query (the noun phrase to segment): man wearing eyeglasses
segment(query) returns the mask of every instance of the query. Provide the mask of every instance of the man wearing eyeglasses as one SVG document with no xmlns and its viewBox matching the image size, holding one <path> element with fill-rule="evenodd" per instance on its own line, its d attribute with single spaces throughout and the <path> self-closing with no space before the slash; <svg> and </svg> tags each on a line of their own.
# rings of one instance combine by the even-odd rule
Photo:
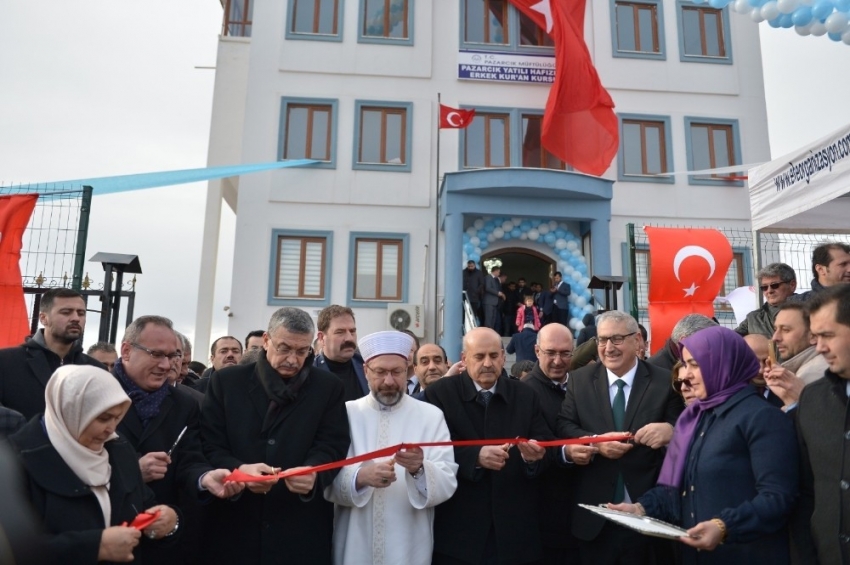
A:
<svg viewBox="0 0 850 565">
<path fill-rule="evenodd" d="M 132 406 L 117 428 L 118 433 L 129 442 L 140 456 L 139 463 L 143 479 L 154 493 L 159 503 L 185 507 L 184 515 L 197 516 L 195 503 L 211 495 L 227 498 L 241 491 L 241 485 L 223 483 L 230 470 L 222 468 L 213 470 L 203 455 L 199 435 L 199 402 L 181 387 L 170 386 L 169 377 L 177 368 L 182 356 L 180 342 L 169 319 L 159 316 L 142 316 L 133 321 L 126 329 L 120 348 L 120 355 L 113 368 L 113 373 L 132 402 Z M 168 564 L 182 564 L 199 549 L 197 544 L 188 543 L 185 537 L 180 546 L 149 544 L 144 549 L 146 561 Z M 183 524 L 182 528 L 197 531 L 197 524 Z"/>
<path fill-rule="evenodd" d="M 671 387 L 669 373 L 638 358 L 641 342 L 637 321 L 624 312 L 610 311 L 601 314 L 597 322 L 597 343 L 600 363 L 584 367 L 571 373 L 563 403 L 557 419 L 557 436 L 565 438 L 600 436 L 629 432 L 634 434 L 634 442 L 605 442 L 589 452 L 586 446 L 565 446 L 563 455 L 566 460 L 576 465 L 577 502 L 591 505 L 636 500 L 655 484 L 664 456 L 664 449 L 671 439 L 674 425 L 683 408 L 681 399 Z M 573 515 L 572 532 L 581 541 L 579 551 L 583 563 L 646 563 L 649 558 L 649 543 L 646 537 L 616 525 L 576 507 Z"/>
<path fill-rule="evenodd" d="M 760 334 L 771 340 L 775 330 L 774 325 L 775 318 L 780 306 L 794 294 L 796 289 L 796 274 L 792 267 L 784 263 L 773 263 L 761 269 L 758 274 L 759 288 L 764 297 L 765 301 L 761 307 L 747 314 L 746 319 L 734 330 L 742 336 L 750 334 Z"/>
<path fill-rule="evenodd" d="M 255 363 L 224 368 L 213 377 L 202 408 L 201 425 L 204 451 L 212 464 L 257 476 L 275 474 L 282 470 L 311 467 L 344 459 L 351 441 L 344 401 L 344 386 L 338 377 L 313 366 L 312 344 L 315 328 L 309 313 L 297 308 L 285 307 L 273 313 L 264 337 L 264 350 Z M 321 494 L 333 481 L 338 471 L 321 472 L 307 472 L 278 481 L 250 482 L 236 501 L 212 501 L 205 531 L 205 559 L 211 563 L 234 563 L 257 564 L 274 560 L 294 564 L 331 564 L 333 507 Z"/>
<path fill-rule="evenodd" d="M 336 521 L 334 531 L 334 562 L 339 565 L 346 563 L 406 563 L 412 565 L 427 565 L 431 563 L 434 508 L 451 497 L 457 487 L 456 468 L 452 447 L 414 447 L 404 449 L 391 456 L 345 466 L 330 487 L 325 488 L 325 497 L 336 505 Z M 365 336 L 359 341 L 370 389 L 370 395 L 346 404 L 352 440 L 348 458 L 402 443 L 446 442 L 450 437 L 443 413 L 433 405 L 410 398 L 406 389 L 408 355 L 415 342 L 411 336 L 397 331 L 382 331 Z"/>
</svg>

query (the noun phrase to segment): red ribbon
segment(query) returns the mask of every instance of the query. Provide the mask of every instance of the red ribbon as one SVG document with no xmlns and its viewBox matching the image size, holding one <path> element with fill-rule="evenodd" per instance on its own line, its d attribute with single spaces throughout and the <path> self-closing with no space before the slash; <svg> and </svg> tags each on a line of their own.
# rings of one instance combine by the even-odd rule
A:
<svg viewBox="0 0 850 565">
<path fill-rule="evenodd" d="M 245 473 L 237 469 L 225 478 L 225 482 L 235 482 L 239 483 L 271 481 L 326 471 L 382 457 L 394 456 L 399 450 L 420 447 L 469 447 L 474 446 L 513 445 L 530 441 L 522 438 L 512 438 L 510 439 L 491 439 L 412 443 L 403 443 L 370 452 L 343 460 L 310 467 L 291 469 L 272 474 L 258 476 Z M 543 441 L 534 442 L 541 447 L 556 447 L 568 445 L 587 445 L 606 442 L 627 440 L 633 437 L 629 432 L 617 435 L 612 435 Z"/>
<path fill-rule="evenodd" d="M 122 523 L 122 526 L 134 528 L 140 531 L 144 530 L 157 520 L 161 513 L 160 509 L 155 511 L 156 512 L 150 513 L 144 512 L 137 515 L 132 522 L 128 526 L 127 522 Z"/>
</svg>

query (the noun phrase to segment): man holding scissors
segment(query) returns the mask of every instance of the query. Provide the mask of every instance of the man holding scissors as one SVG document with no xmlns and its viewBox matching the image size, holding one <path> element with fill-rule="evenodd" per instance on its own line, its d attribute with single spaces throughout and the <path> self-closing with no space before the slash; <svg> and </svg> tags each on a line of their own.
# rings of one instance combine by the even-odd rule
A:
<svg viewBox="0 0 850 565">
<path fill-rule="evenodd" d="M 184 537 L 179 547 L 154 547 L 150 548 L 152 562 L 177 565 L 193 561 L 197 555 L 197 541 L 201 523 L 197 498 L 212 495 L 227 499 L 242 490 L 242 485 L 222 483 L 230 470 L 224 469 L 213 470 L 202 454 L 199 436 L 199 407 L 197 401 L 183 390 L 169 386 L 168 375 L 173 363 L 181 358 L 171 320 L 158 316 L 142 316 L 127 327 L 113 373 L 134 404 L 116 430 L 136 448 L 143 479 L 153 491 L 159 503 L 175 505 L 183 511 L 185 523 L 178 526 L 184 528 Z"/>
</svg>

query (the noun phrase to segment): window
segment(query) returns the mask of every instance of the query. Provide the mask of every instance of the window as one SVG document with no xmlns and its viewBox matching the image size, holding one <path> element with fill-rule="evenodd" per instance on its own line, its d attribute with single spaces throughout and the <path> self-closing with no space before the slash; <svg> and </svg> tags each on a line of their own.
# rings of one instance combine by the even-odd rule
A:
<svg viewBox="0 0 850 565">
<path fill-rule="evenodd" d="M 308 39 L 338 41 L 342 40 L 342 0 L 289 0 L 288 13 L 288 22 L 286 34 L 286 39 Z"/>
<path fill-rule="evenodd" d="M 461 0 L 461 37 L 462 49 L 482 49 L 492 48 L 499 51 L 518 51 L 523 50 L 551 52 L 553 45 L 552 40 L 545 31 L 535 24 L 533 20 L 511 6 L 509 0 Z"/>
<path fill-rule="evenodd" d="M 226 0 L 224 8 L 224 22 L 222 34 L 226 36 L 241 37 L 251 37 L 252 15 L 254 0 Z"/>
<path fill-rule="evenodd" d="M 360 0 L 359 43 L 385 43 L 409 45 L 413 44 L 413 0 Z"/>
<path fill-rule="evenodd" d="M 368 234 L 352 233 L 351 271 L 353 275 L 350 294 L 351 301 L 369 301 L 381 303 L 405 301 L 406 295 L 405 289 L 408 236 L 398 234 Z"/>
<path fill-rule="evenodd" d="M 741 160 L 739 146 L 737 120 L 715 120 L 685 117 L 689 170 L 694 171 L 726 167 L 741 164 Z M 690 175 L 690 184 L 711 184 L 744 186 L 741 181 L 729 177 L 734 177 L 734 173 L 716 173 L 713 174 Z"/>
<path fill-rule="evenodd" d="M 622 1 L 612 0 L 612 38 L 614 46 L 613 52 L 615 57 L 623 57 L 661 59 L 665 59 L 663 28 L 663 7 L 660 0 L 636 1 Z"/>
<path fill-rule="evenodd" d="M 356 101 L 355 128 L 356 141 L 353 168 L 358 169 L 410 172 L 411 168 L 410 160 L 411 136 L 410 117 L 412 113 L 412 104 L 405 103 L 368 102 Z"/>
<path fill-rule="evenodd" d="M 281 230 L 274 230 L 272 234 L 272 255 L 271 259 L 269 301 L 269 305 L 305 304 L 320 305 L 329 303 L 329 277 L 327 272 L 328 258 L 330 254 L 332 232 L 320 232 Z"/>
<path fill-rule="evenodd" d="M 335 168 L 336 154 L 336 127 L 337 101 L 321 99 L 283 98 L 281 105 L 279 159 L 287 160 L 298 159 L 313 159 L 323 162 L 312 167 Z"/>
<path fill-rule="evenodd" d="M 461 158 L 464 168 L 490 168 L 519 166 L 531 168 L 544 168 L 562 170 L 573 170 L 569 166 L 543 148 L 541 139 L 543 116 L 541 110 L 507 109 L 496 108 L 490 109 L 477 107 L 475 118 L 470 125 L 461 132 Z"/>
<path fill-rule="evenodd" d="M 705 6 L 699 6 L 680 0 L 677 3 L 678 12 L 680 59 L 687 62 L 709 62 L 731 64 L 731 47 L 729 41 L 730 32 L 728 18 L 728 8 L 718 9 Z"/>
<path fill-rule="evenodd" d="M 740 287 L 745 286 L 744 254 L 740 252 L 734 252 L 732 261 L 724 279 L 723 285 L 719 291 L 717 296 L 726 296 L 735 289 Z M 714 305 L 715 310 L 722 311 L 733 311 L 731 304 L 727 301 L 715 300 Z"/>
<path fill-rule="evenodd" d="M 654 176 L 670 172 L 669 163 L 673 149 L 669 133 L 670 127 L 670 118 L 665 116 L 628 115 L 620 115 L 620 150 L 618 158 L 618 180 L 661 183 L 672 183 L 675 179 L 671 176 Z"/>
</svg>

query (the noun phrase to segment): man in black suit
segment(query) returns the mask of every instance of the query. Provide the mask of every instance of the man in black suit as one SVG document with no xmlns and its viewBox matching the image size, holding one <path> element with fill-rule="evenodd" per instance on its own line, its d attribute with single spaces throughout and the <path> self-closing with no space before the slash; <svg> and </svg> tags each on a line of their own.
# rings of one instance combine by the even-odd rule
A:
<svg viewBox="0 0 850 565">
<path fill-rule="evenodd" d="M 572 509 L 575 504 L 575 465 L 550 465 L 539 479 L 541 531 L 546 565 L 561 565 L 578 562 L 578 541 L 571 533 Z M 524 382 L 536 392 L 539 398 L 543 415 L 550 428 L 555 430 L 557 417 L 564 399 L 574 345 L 572 334 L 568 328 L 560 324 L 552 323 L 543 327 L 537 335 L 535 350 L 538 360 Z"/>
<path fill-rule="evenodd" d="M 113 373 L 134 404 L 117 428 L 118 433 L 130 443 L 138 455 L 143 479 L 154 493 L 158 502 L 183 507 L 187 523 L 181 526 L 191 534 L 178 546 L 159 547 L 152 544 L 147 548 L 146 558 L 159 563 L 181 564 L 196 558 L 199 547 L 188 542 L 199 529 L 197 503 L 212 494 L 223 498 L 232 496 L 241 490 L 241 485 L 222 483 L 230 471 L 224 468 L 213 470 L 203 455 L 199 435 L 199 405 L 196 399 L 180 387 L 170 386 L 169 373 L 176 372 L 182 355 L 170 319 L 158 316 L 141 316 L 126 328 L 120 349 L 121 355 L 113 368 Z"/>
<path fill-rule="evenodd" d="M 571 288 L 567 282 L 562 280 L 562 276 L 560 272 L 555 272 L 553 276 L 553 285 L 550 291 L 553 298 L 554 306 L 552 309 L 552 317 L 551 321 L 559 323 L 565 326 L 569 326 L 570 317 L 569 310 L 569 297 L 571 293 Z"/>
<path fill-rule="evenodd" d="M 585 446 L 565 446 L 563 457 L 577 465 L 577 502 L 591 505 L 636 500 L 655 484 L 664 456 L 663 448 L 671 440 L 674 423 L 683 409 L 681 400 L 671 387 L 669 373 L 637 359 L 641 343 L 637 322 L 630 315 L 617 311 L 603 313 L 597 322 L 597 339 L 600 362 L 572 372 L 557 423 L 557 433 L 560 437 L 573 438 L 630 432 L 634 434 L 634 442 L 605 442 L 590 450 Z M 580 541 L 581 563 L 632 564 L 646 563 L 649 551 L 649 538 L 617 526 L 580 508 L 574 508 L 572 531 Z"/>
<path fill-rule="evenodd" d="M 255 363 L 226 368 L 213 377 L 202 408 L 202 432 L 205 454 L 214 465 L 242 471 L 252 475 L 272 474 L 283 469 L 315 466 L 345 459 L 350 443 L 348 420 L 344 402 L 344 386 L 337 376 L 313 366 L 312 345 L 314 326 L 309 314 L 297 308 L 283 307 L 273 314 L 264 337 L 264 352 Z M 283 481 L 249 482 L 237 501 L 213 501 L 205 531 L 208 562 L 252 565 L 280 560 L 292 564 L 331 564 L 333 505 L 325 500 L 321 492 L 334 481 L 337 470 L 289 477 Z"/>
<path fill-rule="evenodd" d="M 44 326 L 21 345 L 0 350 L 0 404 L 19 412 L 29 419 L 45 410 L 45 386 L 55 370 L 63 365 L 71 364 L 82 365 L 86 364 L 104 368 L 102 364 L 85 354 L 79 343 L 85 329 L 86 315 L 86 303 L 79 293 L 69 288 L 50 289 L 42 295 L 40 303 L 39 322 Z"/>
<path fill-rule="evenodd" d="M 533 442 L 520 443 L 516 449 L 505 446 L 455 447 L 455 460 L 458 465 L 458 487 L 453 497 L 436 508 L 434 528 L 434 565 L 461 564 L 530 563 L 539 562 L 543 555 L 540 537 L 538 493 L 534 479 L 547 467 L 547 451 Z M 552 435 L 543 417 L 537 395 L 525 385 L 501 375 L 505 359 L 499 335 L 489 328 L 476 328 L 464 336 L 462 358 L 467 369 L 462 374 L 443 378 L 426 387 L 426 400 L 442 409 L 453 441 L 520 437 L 541 440 L 550 439 Z"/>
<path fill-rule="evenodd" d="M 500 324 L 500 319 L 499 304 L 500 300 L 505 298 L 499 277 L 500 271 L 500 267 L 493 267 L 489 275 L 486 275 L 484 279 L 484 289 L 482 301 L 482 305 L 484 313 L 484 326 L 498 331 Z"/>
</svg>

